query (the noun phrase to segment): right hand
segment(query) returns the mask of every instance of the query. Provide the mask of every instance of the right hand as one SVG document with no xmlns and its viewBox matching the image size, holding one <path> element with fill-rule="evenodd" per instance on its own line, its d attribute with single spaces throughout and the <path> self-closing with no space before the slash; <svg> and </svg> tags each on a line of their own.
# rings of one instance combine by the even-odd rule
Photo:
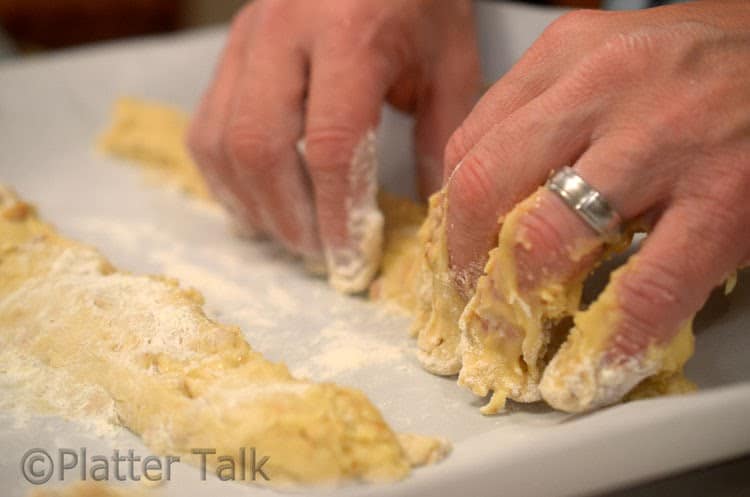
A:
<svg viewBox="0 0 750 497">
<path fill-rule="evenodd" d="M 349 169 L 356 147 L 378 123 L 383 100 L 417 116 L 415 129 L 420 192 L 425 197 L 442 186 L 442 151 L 450 135 L 473 106 L 479 87 L 479 67 L 470 0 L 255 0 L 236 15 L 218 70 L 196 113 L 187 144 L 218 198 L 253 232 L 273 237 L 293 253 L 312 258 L 353 247 L 348 225 L 350 209 L 366 191 L 350 178 Z M 304 136 L 307 161 L 301 161 L 295 144 Z"/>
</svg>

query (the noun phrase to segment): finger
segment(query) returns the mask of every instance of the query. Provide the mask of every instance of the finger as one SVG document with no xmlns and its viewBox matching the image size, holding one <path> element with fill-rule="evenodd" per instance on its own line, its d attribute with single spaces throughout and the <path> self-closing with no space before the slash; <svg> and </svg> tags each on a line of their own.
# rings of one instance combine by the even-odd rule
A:
<svg viewBox="0 0 750 497">
<path fill-rule="evenodd" d="M 235 18 L 230 29 L 229 36 L 210 87 L 205 93 L 191 122 L 187 140 L 188 147 L 193 157 L 218 201 L 234 216 L 238 218 L 244 229 L 259 233 L 263 231 L 263 224 L 257 212 L 257 205 L 250 191 L 245 191 L 236 179 L 222 145 L 222 136 L 230 110 L 231 96 L 236 87 L 237 80 L 244 63 L 244 53 L 249 39 L 253 21 L 252 6 L 250 5 L 241 10 Z"/>
<path fill-rule="evenodd" d="M 546 362 L 547 350 L 555 335 L 554 326 L 577 311 L 584 280 L 601 258 L 605 247 L 602 237 L 559 197 L 545 188 L 539 188 L 537 192 L 516 205 L 504 218 L 492 261 L 483 268 L 486 273 L 476 286 L 476 291 L 462 318 L 467 343 L 475 344 L 465 348 L 465 366 L 458 380 L 480 395 L 490 389 L 496 391 L 486 409 L 489 413 L 503 404 L 506 395 L 525 401 L 540 399 L 537 385 Z M 495 338 L 501 336 L 503 353 L 498 359 L 494 374 L 477 383 L 473 369 L 477 363 L 469 354 L 484 342 L 492 349 Z M 596 141 L 579 160 L 578 164 L 605 164 L 601 159 L 627 158 L 627 142 L 611 138 Z M 614 207 L 630 214 L 648 204 L 641 195 L 645 188 L 635 188 L 636 193 L 615 198 Z M 604 191 L 617 191 L 601 176 L 603 186 L 593 183 L 594 188 Z M 631 176 L 638 177 L 641 164 L 629 160 Z M 628 238 L 624 236 L 618 246 L 625 246 Z M 513 367 L 520 363 L 524 368 Z"/>
<path fill-rule="evenodd" d="M 643 379 L 658 373 L 669 375 L 681 371 L 682 366 L 692 352 L 692 335 L 689 328 L 693 316 L 704 303 L 713 287 L 721 283 L 738 264 L 746 248 L 731 238 L 742 229 L 742 217 L 724 209 L 727 204 L 692 201 L 680 202 L 668 208 L 637 254 L 611 276 L 610 283 L 589 309 L 575 316 L 575 325 L 569 337 L 545 370 L 540 388 L 543 397 L 552 407 L 571 412 L 581 412 L 616 402 Z"/>
<path fill-rule="evenodd" d="M 395 69 L 391 58 L 371 50 L 356 49 L 339 52 L 342 46 L 352 45 L 335 41 L 322 42 L 313 52 L 305 137 L 307 166 L 313 183 L 319 227 L 329 272 L 329 279 L 334 288 L 349 293 L 364 290 L 377 270 L 381 248 L 383 219 L 376 202 L 376 159 L 374 147 L 374 130 L 378 123 L 384 97 L 395 76 Z"/>
<path fill-rule="evenodd" d="M 546 180 L 551 170 L 574 162 L 589 143 L 597 102 L 582 103 L 574 94 L 568 100 L 559 96 L 564 90 L 555 89 L 536 99 L 505 120 L 497 124 L 476 144 L 453 173 L 448 183 L 448 250 L 451 266 L 461 280 L 471 287 L 483 268 L 489 250 L 497 244 L 498 220 Z"/>
<path fill-rule="evenodd" d="M 565 331 L 564 319 L 576 311 L 587 266 L 591 267 L 600 253 L 601 243 L 598 236 L 575 216 L 570 216 L 567 207 L 545 189 L 540 189 L 513 208 L 504 218 L 497 243 L 472 296 L 461 316 L 463 355 L 459 383 L 470 388 L 475 394 L 485 396 L 490 389 L 494 392 L 489 403 L 481 411 L 492 414 L 503 407 L 507 397 L 524 402 L 540 400 L 537 387 L 551 343 L 559 343 L 556 330 Z M 549 258 L 542 267 L 528 266 L 527 252 L 546 251 Z M 576 241 L 576 246 L 569 248 L 560 241 L 559 233 L 564 233 Z M 546 213 L 546 217 L 537 217 L 534 212 Z"/>
<path fill-rule="evenodd" d="M 447 48 L 447 53 L 438 61 L 430 87 L 425 91 L 416 109 L 415 142 L 417 157 L 417 176 L 420 195 L 424 200 L 441 187 L 443 180 L 443 154 L 449 138 L 466 117 L 476 101 L 480 86 L 480 74 L 478 57 L 473 56 L 475 52 L 459 44 L 456 48 Z M 470 46 L 475 42 L 471 41 L 466 42 Z"/>
<path fill-rule="evenodd" d="M 474 14 L 470 4 L 465 4 L 465 9 L 457 13 L 452 11 L 453 19 L 443 19 L 443 25 L 452 31 L 443 37 L 454 41 L 440 48 L 442 56 L 433 62 L 431 69 L 426 69 L 429 75 L 427 88 L 419 92 L 416 104 L 415 146 L 417 155 L 417 177 L 420 196 L 425 199 L 440 188 L 443 182 L 444 153 L 449 138 L 467 116 L 479 97 L 481 85 L 481 73 L 474 21 Z"/>
<path fill-rule="evenodd" d="M 519 249 L 516 253 L 517 273 L 523 276 L 519 282 L 522 287 L 532 289 L 553 281 L 564 285 L 576 275 L 586 274 L 593 269 L 604 246 L 603 238 L 596 232 L 557 195 L 543 188 L 539 194 L 535 205 L 525 213 L 518 224 Z M 641 138 L 619 133 L 597 140 L 580 157 L 575 163 L 574 169 L 588 184 L 602 195 L 621 219 L 630 221 L 651 219 L 660 206 L 660 201 L 668 196 L 669 189 L 675 180 L 665 159 L 665 154 L 658 154 L 653 144 L 655 139 L 647 137 Z"/>
<path fill-rule="evenodd" d="M 484 94 L 467 118 L 451 137 L 446 148 L 443 173 L 446 180 L 459 163 L 495 124 L 504 120 L 547 90 L 566 73 L 574 68 L 576 60 L 586 47 L 594 45 L 598 40 L 599 36 L 588 35 L 593 28 L 600 25 L 604 16 L 601 12 L 577 10 L 562 16 L 551 23 L 533 45 L 526 51 L 518 62 Z"/>
<path fill-rule="evenodd" d="M 253 207 L 272 236 L 293 253 L 314 257 L 319 251 L 315 215 L 309 183 L 298 156 L 296 144 L 302 133 L 303 117 L 303 104 L 306 82 L 304 54 L 289 41 L 272 35 L 285 28 L 285 19 L 279 14 L 273 19 L 267 19 L 253 32 L 246 51 L 243 72 L 239 75 L 231 103 L 231 110 L 223 136 L 224 146 L 235 177 L 240 186 L 258 204 Z"/>
</svg>

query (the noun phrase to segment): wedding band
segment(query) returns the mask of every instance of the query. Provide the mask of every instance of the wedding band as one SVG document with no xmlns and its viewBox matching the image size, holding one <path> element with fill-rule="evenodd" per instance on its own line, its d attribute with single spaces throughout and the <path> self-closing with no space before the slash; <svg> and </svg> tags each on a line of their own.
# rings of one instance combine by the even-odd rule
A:
<svg viewBox="0 0 750 497">
<path fill-rule="evenodd" d="M 582 219 L 605 240 L 613 240 L 621 234 L 621 217 L 610 205 L 602 194 L 585 181 L 574 169 L 566 166 L 555 173 L 546 183 L 546 188 L 556 194 Z"/>
</svg>

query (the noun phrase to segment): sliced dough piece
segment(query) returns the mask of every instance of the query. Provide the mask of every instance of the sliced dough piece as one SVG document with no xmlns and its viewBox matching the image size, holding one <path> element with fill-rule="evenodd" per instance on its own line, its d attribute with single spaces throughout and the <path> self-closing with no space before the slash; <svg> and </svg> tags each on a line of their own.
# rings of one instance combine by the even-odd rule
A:
<svg viewBox="0 0 750 497">
<path fill-rule="evenodd" d="M 607 365 L 603 353 L 616 327 L 614 317 L 619 314 L 615 285 L 610 286 L 587 311 L 580 311 L 582 290 L 587 274 L 579 274 L 564 283 L 550 279 L 523 293 L 519 288 L 515 256 L 516 248 L 528 244 L 519 228 L 519 220 L 539 202 L 540 189 L 515 207 L 503 221 L 496 248 L 492 250 L 475 292 L 461 317 L 463 366 L 458 381 L 481 397 L 493 390 L 491 401 L 481 409 L 483 413 L 494 413 L 503 408 L 507 397 L 523 403 L 544 400 L 553 407 L 568 412 L 581 412 L 617 402 L 643 380 L 650 379 L 633 394 L 633 398 L 650 394 L 683 392 L 690 389 L 690 384 L 680 373 L 692 350 L 692 327 L 687 323 L 671 343 L 652 346 L 644 357 L 630 358 L 627 364 Z M 567 249 L 570 259 L 583 257 L 602 246 L 595 240 L 583 240 Z M 632 237 L 627 233 L 605 247 L 603 259 L 628 247 Z M 576 324 L 566 341 L 565 336 L 571 317 Z M 549 350 L 550 343 L 564 341 L 560 350 Z"/>
<path fill-rule="evenodd" d="M 503 409 L 507 398 L 522 402 L 532 402 L 544 399 L 555 408 L 571 412 L 579 412 L 615 402 L 631 390 L 631 398 L 649 395 L 690 391 L 692 386 L 681 374 L 682 367 L 692 352 L 692 333 L 688 322 L 670 344 L 655 344 L 643 358 L 633 359 L 629 372 L 619 371 L 625 378 L 617 378 L 617 368 L 603 368 L 600 358 L 607 339 L 615 328 L 604 318 L 610 314 L 596 309 L 608 309 L 616 299 L 611 290 L 602 294 L 588 312 L 579 312 L 585 273 L 563 283 L 551 279 L 524 293 L 519 288 L 515 259 L 516 246 L 527 244 L 519 230 L 519 219 L 538 202 L 538 191 L 518 205 L 502 220 L 497 247 L 490 252 L 488 261 L 471 297 L 467 303 L 456 290 L 450 272 L 445 234 L 445 194 L 436 194 L 431 201 L 428 217 L 421 229 L 418 242 L 423 246 L 423 282 L 417 288 L 418 302 L 414 324 L 419 339 L 420 359 L 427 370 L 441 374 L 459 371 L 458 383 L 482 398 L 492 392 L 490 402 L 480 409 L 483 414 L 493 414 Z M 599 246 L 582 242 L 571 249 L 570 257 L 580 257 Z M 621 250 L 629 244 L 630 236 L 624 236 L 606 249 L 608 254 Z M 575 317 L 576 327 L 557 355 L 556 345 L 566 338 L 571 317 Z M 575 384 L 562 384 L 563 379 L 574 378 Z M 598 336 L 602 341 L 581 338 Z M 408 250 L 403 257 L 413 257 Z M 553 354 L 555 359 L 547 365 Z M 609 308 L 611 314 L 618 310 Z"/>
<path fill-rule="evenodd" d="M 35 216 L 32 208 L 17 199 L 9 190 L 0 190 L 0 350 L 42 365 L 49 371 L 59 371 L 82 389 L 93 386 L 109 395 L 121 424 L 140 436 L 151 449 L 159 453 L 188 454 L 192 448 L 212 447 L 218 454 L 235 455 L 240 447 L 253 447 L 270 458 L 264 468 L 274 484 L 324 482 L 360 479 L 369 481 L 401 479 L 409 473 L 410 461 L 417 456 L 406 452 L 379 413 L 360 391 L 327 383 L 318 384 L 293 378 L 284 365 L 270 362 L 251 349 L 237 328 L 215 323 L 204 315 L 200 293 L 180 288 L 176 281 L 161 277 L 135 275 L 116 270 L 94 249 L 64 238 Z"/>
<path fill-rule="evenodd" d="M 371 299 L 386 303 L 390 302 L 407 311 L 412 311 L 418 306 L 418 296 L 414 289 L 420 276 L 422 247 L 416 242 L 419 229 L 425 219 L 427 210 L 425 206 L 403 198 L 381 191 L 378 196 L 378 205 L 384 216 L 384 246 L 379 278 L 370 286 L 369 295 Z"/>
<path fill-rule="evenodd" d="M 461 360 L 459 348 L 460 336 L 458 320 L 466 302 L 455 286 L 449 270 L 445 223 L 446 205 L 444 192 L 440 191 L 430 198 L 428 216 L 419 231 L 417 241 L 422 253 L 418 278 L 414 290 L 417 295 L 417 305 L 411 332 L 417 337 L 418 357 L 423 367 L 433 373 L 441 375 L 450 375 L 458 373 L 461 367 Z"/>
<path fill-rule="evenodd" d="M 462 335 L 461 344 L 463 365 L 458 380 L 459 384 L 468 388 L 475 394 L 484 397 L 492 390 L 492 398 L 480 411 L 486 414 L 495 413 L 504 408 L 506 397 L 521 402 L 533 402 L 541 399 L 538 386 L 546 361 L 546 352 L 557 324 L 578 310 L 585 274 L 563 286 L 556 282 L 548 282 L 530 291 L 521 292 L 515 268 L 515 252 L 517 245 L 524 243 L 517 222 L 538 202 L 535 194 L 513 208 L 503 221 L 497 247 L 491 251 L 482 276 L 478 280 L 475 292 L 462 314 L 460 324 Z"/>
</svg>

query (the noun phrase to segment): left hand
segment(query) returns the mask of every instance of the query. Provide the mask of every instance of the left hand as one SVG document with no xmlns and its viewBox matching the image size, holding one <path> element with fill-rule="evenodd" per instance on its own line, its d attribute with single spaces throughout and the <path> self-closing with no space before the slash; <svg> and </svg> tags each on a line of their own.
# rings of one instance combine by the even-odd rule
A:
<svg viewBox="0 0 750 497">
<path fill-rule="evenodd" d="M 750 1 L 708 1 L 630 12 L 577 11 L 564 16 L 551 25 L 511 71 L 493 86 L 448 143 L 445 174 L 448 179 L 448 247 L 451 264 L 461 281 L 474 282 L 481 272 L 488 252 L 497 242 L 498 219 L 545 182 L 551 171 L 569 164 L 604 196 L 625 221 L 643 220 L 651 233 L 641 249 L 636 267 L 631 263 L 615 284 L 623 317 L 609 347 L 619 357 L 641 354 L 650 343 L 666 343 L 703 304 L 713 287 L 750 258 Z M 596 238 L 594 232 L 553 193 L 545 191 L 538 205 L 526 214 L 522 224 L 531 243 L 518 253 L 519 274 L 525 274 L 530 281 L 554 274 L 563 282 L 570 276 L 592 269 L 598 257 L 570 258 L 565 248 L 584 238 Z"/>
</svg>

